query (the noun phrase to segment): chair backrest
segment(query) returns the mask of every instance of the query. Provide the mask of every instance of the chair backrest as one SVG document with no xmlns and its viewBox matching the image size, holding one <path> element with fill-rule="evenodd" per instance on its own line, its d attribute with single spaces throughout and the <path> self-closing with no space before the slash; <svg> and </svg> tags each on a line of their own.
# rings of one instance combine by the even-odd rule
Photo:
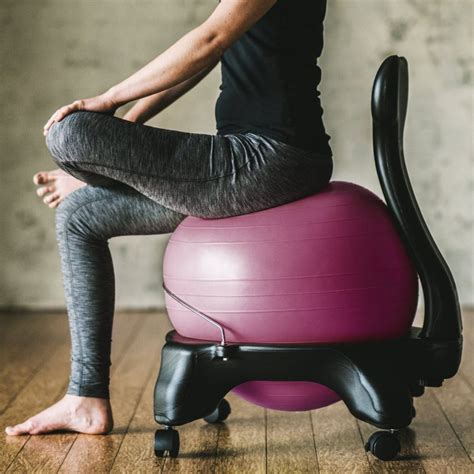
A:
<svg viewBox="0 0 474 474">
<path fill-rule="evenodd" d="M 436 339 L 458 339 L 462 332 L 461 314 L 456 286 L 450 270 L 432 237 L 422 215 L 413 192 L 405 164 L 403 145 L 403 138 L 408 99 L 408 64 L 405 58 L 393 55 L 386 58 L 379 68 L 374 81 L 372 92 L 373 145 L 377 172 L 386 201 L 403 242 L 415 265 L 422 284 L 425 307 L 424 322 L 420 337 Z"/>
</svg>

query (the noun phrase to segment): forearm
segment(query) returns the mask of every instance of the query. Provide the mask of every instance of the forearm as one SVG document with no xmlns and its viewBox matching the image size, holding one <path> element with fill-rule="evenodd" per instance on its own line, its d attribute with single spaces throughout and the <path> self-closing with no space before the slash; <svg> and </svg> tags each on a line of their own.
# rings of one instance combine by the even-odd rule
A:
<svg viewBox="0 0 474 474">
<path fill-rule="evenodd" d="M 220 62 L 217 60 L 212 64 L 188 79 L 168 89 L 140 99 L 124 116 L 124 119 L 143 124 L 162 111 L 195 86 Z"/>
<path fill-rule="evenodd" d="M 222 47 L 217 34 L 212 33 L 204 24 L 189 32 L 161 54 L 141 69 L 125 80 L 109 89 L 106 94 L 119 106 L 138 99 L 162 92 L 167 95 L 165 91 L 189 79 L 201 71 L 218 62 L 222 53 Z"/>
<path fill-rule="evenodd" d="M 75 101 L 58 109 L 45 124 L 43 132 L 45 136 L 52 124 L 62 120 L 66 115 L 79 110 L 86 110 L 110 114 L 114 114 L 120 106 L 132 101 L 156 94 L 172 88 L 192 77 L 220 59 L 225 50 L 257 21 L 275 4 L 277 0 L 228 0 L 220 2 L 211 15 L 205 22 L 184 36 L 159 56 L 128 78 L 105 92 L 96 96 Z M 179 88 L 145 102 L 149 106 L 163 104 L 169 101 L 182 90 Z M 139 107 L 144 106 L 144 101 Z"/>
</svg>

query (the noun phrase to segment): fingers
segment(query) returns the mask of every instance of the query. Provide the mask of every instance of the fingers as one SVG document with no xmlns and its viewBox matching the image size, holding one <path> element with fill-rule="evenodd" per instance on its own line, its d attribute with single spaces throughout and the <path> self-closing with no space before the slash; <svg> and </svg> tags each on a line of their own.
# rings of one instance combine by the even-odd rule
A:
<svg viewBox="0 0 474 474">
<path fill-rule="evenodd" d="M 55 112 L 50 118 L 44 126 L 43 131 L 43 135 L 46 135 L 53 123 L 61 121 L 64 117 L 73 112 L 77 110 L 82 110 L 83 106 L 83 100 L 77 100 L 70 104 L 62 107 Z"/>
</svg>

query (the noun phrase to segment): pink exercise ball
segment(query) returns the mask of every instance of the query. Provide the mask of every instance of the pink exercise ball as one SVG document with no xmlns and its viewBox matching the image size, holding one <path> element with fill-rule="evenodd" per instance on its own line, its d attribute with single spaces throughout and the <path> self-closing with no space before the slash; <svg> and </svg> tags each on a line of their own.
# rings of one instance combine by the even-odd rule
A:
<svg viewBox="0 0 474 474">
<path fill-rule="evenodd" d="M 166 288 L 184 301 L 223 326 L 227 342 L 242 343 L 325 343 L 384 340 L 405 335 L 412 325 L 418 301 L 418 276 L 392 221 L 387 206 L 378 196 L 362 186 L 350 182 L 333 181 L 318 193 L 287 204 L 248 214 L 218 219 L 207 219 L 189 216 L 182 221 L 170 238 L 164 255 L 163 276 Z M 253 403 L 272 409 L 291 411 L 303 411 L 323 407 L 339 400 L 338 395 L 325 386 L 313 382 L 251 381 L 236 386 L 232 392 Z M 172 324 L 179 334 L 186 337 L 220 342 L 220 333 L 217 328 L 165 293 L 167 310 Z"/>
</svg>

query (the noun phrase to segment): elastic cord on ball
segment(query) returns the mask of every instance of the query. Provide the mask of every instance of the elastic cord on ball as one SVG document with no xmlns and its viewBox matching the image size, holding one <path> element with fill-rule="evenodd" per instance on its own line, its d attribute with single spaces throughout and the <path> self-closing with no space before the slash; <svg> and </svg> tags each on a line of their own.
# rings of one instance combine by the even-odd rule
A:
<svg viewBox="0 0 474 474">
<path fill-rule="evenodd" d="M 171 297 L 177 301 L 182 305 L 205 320 L 219 329 L 221 334 L 221 345 L 226 345 L 226 342 L 224 328 L 210 317 L 204 313 L 198 310 L 180 298 L 169 290 L 166 286 L 164 282 L 162 286 L 165 292 Z"/>
</svg>

